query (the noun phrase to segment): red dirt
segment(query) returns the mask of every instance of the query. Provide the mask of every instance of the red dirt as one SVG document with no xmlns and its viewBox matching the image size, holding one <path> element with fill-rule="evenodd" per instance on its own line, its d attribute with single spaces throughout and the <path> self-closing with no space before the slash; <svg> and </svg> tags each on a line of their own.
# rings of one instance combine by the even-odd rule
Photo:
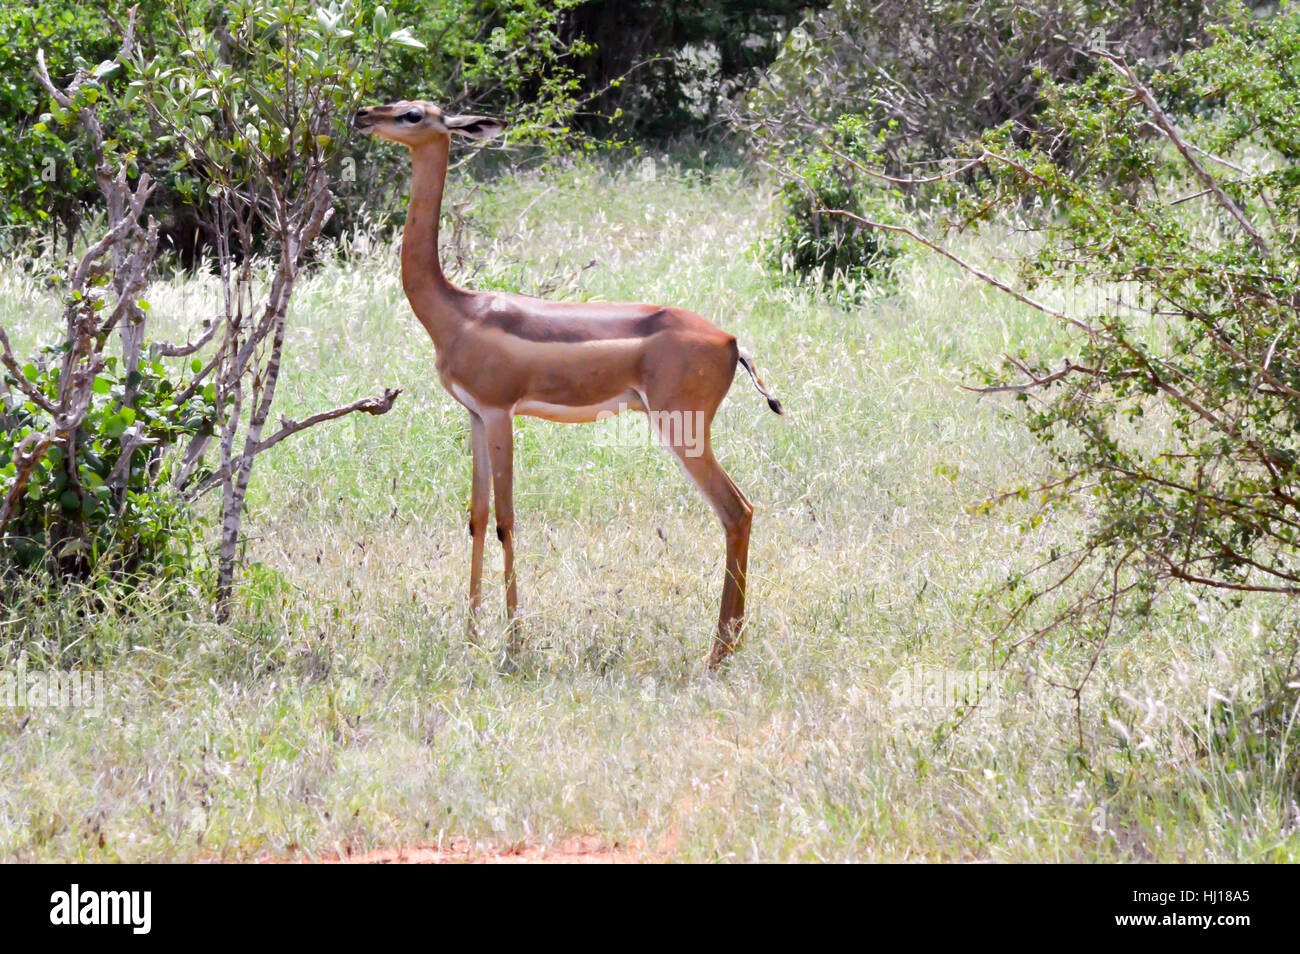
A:
<svg viewBox="0 0 1300 954">
<path fill-rule="evenodd" d="M 390 849 L 382 849 L 356 854 L 337 854 L 315 858 L 300 857 L 287 859 L 267 856 L 259 859 L 259 863 L 389 864 L 451 864 L 455 863 L 492 864 L 626 864 L 658 862 L 663 860 L 663 854 L 632 846 L 603 844 L 597 837 L 573 837 L 551 847 L 525 844 L 509 846 L 474 846 L 465 839 L 454 839 L 439 846 L 418 846 Z"/>
</svg>

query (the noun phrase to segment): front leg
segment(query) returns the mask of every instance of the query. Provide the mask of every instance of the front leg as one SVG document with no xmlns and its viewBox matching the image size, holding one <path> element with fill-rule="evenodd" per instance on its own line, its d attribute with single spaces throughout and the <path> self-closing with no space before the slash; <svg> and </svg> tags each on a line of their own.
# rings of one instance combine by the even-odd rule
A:
<svg viewBox="0 0 1300 954">
<path fill-rule="evenodd" d="M 481 583 L 486 531 L 488 523 L 491 481 L 491 467 L 484 424 L 477 414 L 470 412 L 473 465 L 469 530 L 472 538 L 472 552 L 470 582 L 470 608 L 468 624 L 468 635 L 472 639 L 479 635 L 479 613 L 482 600 Z"/>
<path fill-rule="evenodd" d="M 507 613 L 509 621 L 512 646 L 518 635 L 516 576 L 514 566 L 513 541 L 514 516 L 513 501 L 513 416 L 509 410 L 492 410 L 482 414 L 495 500 L 496 530 L 503 549 L 504 577 Z"/>
</svg>

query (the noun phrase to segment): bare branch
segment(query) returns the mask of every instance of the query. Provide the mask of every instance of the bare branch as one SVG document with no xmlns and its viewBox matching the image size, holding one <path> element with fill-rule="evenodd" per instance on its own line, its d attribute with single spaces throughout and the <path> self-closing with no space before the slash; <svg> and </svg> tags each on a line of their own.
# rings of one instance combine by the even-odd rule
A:
<svg viewBox="0 0 1300 954">
<path fill-rule="evenodd" d="M 0 325 L 0 360 L 10 372 L 18 388 L 39 407 L 49 413 L 55 413 L 55 407 L 37 387 L 27 380 L 13 353 L 9 339 L 4 328 Z"/>
<path fill-rule="evenodd" d="M 1084 322 L 1048 305 L 1033 299 L 999 279 L 961 258 L 943 246 L 905 226 L 877 222 L 848 211 L 822 208 L 813 210 L 817 214 L 835 215 L 848 218 L 864 226 L 903 234 L 952 261 L 974 276 L 1025 304 L 1041 312 L 1082 330 L 1095 338 L 1100 332 Z"/>
<path fill-rule="evenodd" d="M 821 141 L 821 147 L 836 157 L 852 166 L 856 170 L 871 178 L 897 185 L 919 185 L 948 180 L 984 162 L 988 155 L 987 151 L 951 170 L 926 177 L 903 178 L 891 176 L 873 169 L 834 148 L 824 137 Z"/>
<path fill-rule="evenodd" d="M 43 49 L 38 49 L 36 53 L 36 65 L 35 75 L 38 80 L 55 101 L 62 107 L 66 109 L 71 108 L 72 102 L 69 97 L 55 86 L 49 76 Z"/>
<path fill-rule="evenodd" d="M 1141 82 L 1122 58 L 1104 50 L 1093 50 L 1092 55 L 1108 62 L 1130 83 L 1135 94 L 1152 115 L 1158 128 L 1175 147 L 1193 171 L 1219 203 L 1240 226 L 1261 253 L 1271 256 L 1271 248 L 1240 208 L 1222 189 L 1217 182 L 1196 159 L 1191 146 L 1182 138 L 1177 129 L 1160 107 L 1150 89 Z"/>
<path fill-rule="evenodd" d="M 377 415 L 385 414 L 391 409 L 397 397 L 402 393 L 402 389 L 386 388 L 382 396 L 362 399 L 349 404 L 313 414 L 301 421 L 281 417 L 281 429 L 257 443 L 253 450 L 254 454 L 261 453 L 293 434 L 318 424 L 337 419 L 355 412 Z"/>
<path fill-rule="evenodd" d="M 1138 376 L 1140 372 L 1133 370 L 1107 373 L 1099 369 L 1074 364 L 1067 359 L 1065 365 L 1061 370 L 1040 378 L 1021 362 L 1009 355 L 1004 355 L 1004 359 L 1015 367 L 1029 379 L 1026 383 L 1017 385 L 1006 385 L 979 387 L 961 385 L 964 390 L 981 393 L 1022 392 L 1044 387 L 1063 379 L 1074 373 L 1078 373 L 1096 377 L 1103 376 L 1129 377 Z"/>
<path fill-rule="evenodd" d="M 1192 142 L 1188 141 L 1187 146 L 1196 153 L 1214 162 L 1243 175 L 1251 175 L 1250 170 L 1214 154 L 1198 146 Z M 1145 120 L 1142 126 L 1164 133 L 1156 124 Z"/>
<path fill-rule="evenodd" d="M 1182 581 L 1222 589 L 1243 592 L 1277 593 L 1289 595 L 1300 595 L 1300 587 L 1292 586 L 1275 586 L 1233 583 L 1211 577 L 1206 577 L 1193 573 L 1174 563 L 1166 556 L 1162 554 L 1156 554 L 1166 561 L 1171 576 Z"/>
<path fill-rule="evenodd" d="M 79 69 L 70 85 L 62 91 L 53 83 L 49 75 L 44 55 L 43 49 L 38 49 L 36 54 L 37 66 L 34 72 L 37 79 L 56 102 L 65 109 L 72 107 L 72 98 L 91 75 Z M 115 58 L 122 62 L 126 61 L 134 50 L 134 36 L 137 8 L 134 4 L 129 10 L 127 23 L 123 33 L 123 39 Z"/>
<path fill-rule="evenodd" d="M 165 357 L 186 357 L 200 350 L 211 341 L 220 325 L 219 321 L 205 320 L 206 330 L 195 340 L 182 345 L 175 345 L 168 343 L 156 343 L 152 347 L 156 348 L 159 355 Z"/>
<path fill-rule="evenodd" d="M 136 450 L 142 447 L 158 443 L 157 439 L 147 438 L 137 434 L 132 434 L 125 442 L 120 450 L 118 459 L 106 479 L 106 483 L 112 486 L 117 486 L 119 481 L 125 479 L 129 474 L 131 460 Z"/>
</svg>

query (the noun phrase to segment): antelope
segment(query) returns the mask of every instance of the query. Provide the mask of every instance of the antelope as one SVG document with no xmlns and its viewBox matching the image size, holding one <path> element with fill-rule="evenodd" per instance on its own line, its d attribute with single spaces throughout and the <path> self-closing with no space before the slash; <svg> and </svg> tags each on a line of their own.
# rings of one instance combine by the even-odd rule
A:
<svg viewBox="0 0 1300 954">
<path fill-rule="evenodd" d="M 495 497 L 496 533 L 503 550 L 505 598 L 512 643 L 518 637 L 518 604 L 514 561 L 513 418 L 518 414 L 564 423 L 592 422 L 630 409 L 647 414 L 659 440 L 677 460 L 715 512 L 725 531 L 725 575 L 716 634 L 707 665 L 713 670 L 736 648 L 743 628 L 748 549 L 753 507 L 715 458 L 710 443 L 710 423 L 733 381 L 737 365 L 742 364 L 774 413 L 784 414 L 780 401 L 768 391 L 735 337 L 686 309 L 634 303 L 556 302 L 509 293 L 473 291 L 457 287 L 445 277 L 439 258 L 439 223 L 452 134 L 474 139 L 492 138 L 506 129 L 503 121 L 485 116 L 449 114 L 427 101 L 405 101 L 361 108 L 353 120 L 358 129 L 408 147 L 413 177 L 400 255 L 403 287 L 413 312 L 433 340 L 436 370 L 443 387 L 469 412 L 473 465 L 469 529 L 472 540 L 469 632 L 476 636 L 490 493 Z M 671 426 L 684 419 L 694 427 Z"/>
</svg>

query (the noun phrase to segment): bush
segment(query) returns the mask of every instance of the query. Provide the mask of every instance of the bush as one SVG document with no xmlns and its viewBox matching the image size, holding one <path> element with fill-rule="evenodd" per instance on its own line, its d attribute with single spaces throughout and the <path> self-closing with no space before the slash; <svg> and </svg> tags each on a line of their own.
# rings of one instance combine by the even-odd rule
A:
<svg viewBox="0 0 1300 954">
<path fill-rule="evenodd" d="M 1057 314 L 1083 332 L 1070 359 L 1058 370 L 1037 356 L 1014 356 L 1006 381 L 1032 409 L 1025 421 L 1057 464 L 1050 504 L 1086 507 L 1094 516 L 1086 551 L 1140 569 L 1145 589 L 1171 578 L 1232 592 L 1300 593 L 1300 283 L 1294 264 L 1300 251 L 1300 140 L 1294 120 L 1300 101 L 1291 78 L 1300 68 L 1300 13 L 1258 22 L 1247 14 L 1216 32 L 1214 46 L 1185 56 L 1149 86 L 1121 59 L 1102 56 L 1106 69 L 1080 85 L 1049 87 L 1042 131 L 1027 147 L 1017 148 L 1008 129 L 990 134 L 973 150 L 990 175 L 978 185 L 955 190 L 970 221 L 1013 209 L 1023 227 L 1036 229 L 1043 242 L 1020 266 L 1026 292 L 1043 282 L 1108 289 L 1107 299 L 1094 313 Z M 1169 102 L 1199 102 L 1199 115 L 1170 120 Z M 1069 139 L 1072 162 L 1052 159 L 1051 142 Z"/>
<path fill-rule="evenodd" d="M 1094 48 L 1086 80 L 1045 83 L 1033 130 L 1012 119 L 963 146 L 926 181 L 941 214 L 926 217 L 947 235 L 839 208 L 839 217 L 909 236 L 1067 331 L 1066 357 L 1012 353 L 999 371 L 986 371 L 984 391 L 1015 395 L 1010 413 L 1041 446 L 1044 469 L 973 510 L 986 513 L 999 503 L 1033 501 L 1038 509 L 1020 518 L 1025 529 L 1064 513 L 1082 530 L 1073 543 L 1034 557 L 1031 570 L 1010 573 L 993 598 L 1009 600 L 1005 627 L 990 647 L 1001 662 L 1060 640 L 1048 680 L 1081 710 L 1084 690 L 1114 634 L 1125 629 L 1140 633 L 1157 600 L 1173 588 L 1192 587 L 1198 596 L 1236 603 L 1264 593 L 1281 597 L 1282 643 L 1248 710 L 1223 713 L 1222 733 L 1244 758 L 1263 754 L 1295 779 L 1296 659 L 1300 658 L 1300 630 L 1294 628 L 1294 598 L 1300 595 L 1300 183 L 1300 90 L 1300 10 L 1261 19 L 1239 7 L 1209 31 L 1209 45 L 1181 55 L 1153 77 L 1114 52 Z M 989 225 L 1027 236 L 1014 274 L 968 262 L 947 246 L 947 236 Z M 888 180 L 888 135 L 874 161 L 839 152 L 840 168 Z M 1044 301 L 1040 288 L 1077 291 L 1066 310 Z M 868 119 L 842 117 L 835 130 L 870 128 Z"/>
<path fill-rule="evenodd" d="M 587 0 L 572 5 L 562 18 L 560 34 L 572 51 L 567 61 L 580 81 L 582 95 L 594 98 L 579 120 L 587 128 L 603 132 L 607 128 L 636 137 L 661 138 L 700 132 L 714 125 L 722 102 L 753 81 L 755 71 L 770 64 L 780 48 L 780 39 L 808 8 L 826 5 L 808 0 L 696 0 L 669 2 L 658 0 Z"/>
<path fill-rule="evenodd" d="M 81 141 L 65 145 L 33 133 L 48 99 L 32 74 L 32 57 L 36 49 L 44 49 L 56 77 L 71 72 L 79 58 L 93 65 L 111 55 L 118 45 L 112 27 L 100 11 L 69 0 L 53 0 L 47 3 L 21 3 L 0 7 L 0 125 L 7 131 L 0 141 L 0 240 L 5 243 L 44 230 L 71 240 L 82 205 L 95 195 L 95 182 Z"/>
<path fill-rule="evenodd" d="M 0 10 L 0 124 L 8 131 L 0 146 L 0 247 L 19 247 L 36 235 L 59 236 L 71 250 L 87 206 L 98 201 L 93 161 L 67 112 L 53 105 L 32 74 L 34 52 L 43 49 L 53 80 L 62 85 L 80 69 L 91 76 L 111 103 L 100 114 L 124 152 L 135 151 L 133 175 L 148 172 L 158 184 L 148 210 L 157 219 L 162 243 L 190 267 L 213 246 L 211 203 L 202 172 L 176 144 L 165 139 L 133 100 L 138 62 L 111 64 L 124 27 L 107 7 L 52 0 L 48 3 L 7 6 Z M 367 67 L 375 101 L 428 97 L 453 110 L 504 113 L 512 120 L 512 141 L 568 142 L 577 88 L 565 57 L 582 53 L 583 47 L 569 48 L 557 35 L 559 19 L 577 0 L 457 0 L 435 4 L 424 0 L 397 0 L 386 7 L 371 0 L 340 0 L 302 6 L 299 11 L 323 31 L 325 22 L 346 22 L 359 38 L 375 37 Z M 134 17 L 138 55 L 175 67 L 184 63 L 193 30 L 225 46 L 242 8 L 215 2 L 187 4 L 182 15 L 170 0 L 142 0 Z M 332 172 L 340 202 L 354 208 L 388 203 L 396 181 L 393 164 L 369 161 L 372 143 L 358 138 L 340 155 Z M 109 73 L 96 73 L 97 64 L 114 67 Z"/>
<path fill-rule="evenodd" d="M 857 293 L 864 285 L 886 281 L 898 247 L 880 232 L 842 215 L 829 217 L 821 209 L 845 210 L 870 219 L 868 206 L 877 207 L 886 200 L 882 191 L 863 192 L 838 158 L 824 150 L 816 150 L 791 162 L 792 176 L 782 184 L 779 201 L 782 212 L 769 235 L 760 244 L 761 253 L 768 266 L 800 282 L 806 282 L 832 291 Z"/>
<path fill-rule="evenodd" d="M 991 501 L 1038 500 L 1030 526 L 1055 513 L 1072 513 L 1084 530 L 1073 546 L 1051 550 L 1030 573 L 1010 575 L 1006 589 L 1014 596 L 1007 628 L 1026 626 L 1029 633 L 997 641 L 1004 657 L 1060 633 L 1076 651 L 1073 674 L 1053 676 L 1077 701 L 1111 635 L 1127 623 L 1139 628 L 1157 598 L 1174 586 L 1189 586 L 1236 602 L 1256 593 L 1300 597 L 1300 261 L 1300 96 L 1300 11 L 1258 21 L 1244 9 L 1211 33 L 1212 45 L 1185 55 L 1148 82 L 1131 63 L 1104 51 L 1094 52 L 1099 67 L 1083 83 L 1046 85 L 1038 130 L 1024 143 L 1010 122 L 963 149 L 963 159 L 944 179 L 951 229 L 996 225 L 1035 235 L 1014 276 L 997 277 L 946 250 L 943 239 L 900 228 L 1072 333 L 1065 358 L 1011 353 L 1003 370 L 988 373 L 986 391 L 1013 393 L 1019 403 L 1012 411 L 1045 452 L 1046 471 Z M 1288 679 L 1272 679 L 1274 697 L 1255 700 L 1276 728 L 1279 712 L 1295 710 Z M 1035 297 L 1039 286 L 1080 289 L 1085 304 L 1063 311 Z M 1289 674 L 1300 651 L 1300 635 L 1292 628 L 1283 647 Z M 1174 103 L 1185 109 L 1177 122 L 1170 118 Z"/>
<path fill-rule="evenodd" d="M 105 132 L 100 114 L 115 113 L 119 104 L 104 82 L 131 56 L 135 40 L 133 11 L 114 59 L 77 71 L 62 88 L 52 80 L 42 51 L 34 57 L 35 75 L 57 107 L 59 125 L 79 132 L 72 144 L 84 153 L 105 208 L 104 232 L 68 262 L 65 274 L 50 280 L 63 305 L 58 342 L 24 365 L 15 355 L 6 329 L 0 325 L 0 541 L 0 575 L 9 577 L 37 567 L 56 580 L 103 578 L 129 582 L 138 572 L 169 574 L 188 570 L 194 526 L 161 481 L 168 449 L 177 438 L 199 436 L 211 416 L 214 393 L 195 380 L 183 387 L 168 380 L 156 353 L 181 354 L 186 350 L 158 344 L 152 359 L 144 360 L 148 304 L 140 297 L 150 278 L 158 239 L 157 225 L 144 211 L 156 185 L 146 173 L 132 179 L 133 153 Z M 121 344 L 121 357 L 106 357 L 105 348 L 115 337 Z"/>
<path fill-rule="evenodd" d="M 172 382 L 160 361 L 142 363 L 134 378 L 134 404 L 126 404 L 126 382 L 117 377 L 118 359 L 109 357 L 103 373 L 95 378 L 90 406 L 82 422 L 60 444 L 51 447 L 32 472 L 0 544 L 0 570 L 44 569 L 54 579 L 82 581 L 105 576 L 124 581 L 144 571 L 157 577 L 189 574 L 200 542 L 196 520 L 169 487 L 170 460 L 162 453 L 181 439 L 210 429 L 215 413 L 211 389 L 188 394 L 184 382 Z M 0 498 L 8 493 L 17 475 L 15 460 L 20 444 L 31 434 L 54 427 L 51 416 L 30 400 L 21 401 L 14 393 L 0 415 Z M 59 391 L 61 348 L 55 347 L 21 369 L 25 378 L 53 402 Z"/>
<path fill-rule="evenodd" d="M 907 175 L 909 164 L 947 156 L 955 145 L 1009 121 L 1024 132 L 1035 129 L 1044 81 L 1078 81 L 1095 67 L 1085 50 L 1102 45 L 1137 62 L 1154 66 L 1200 41 L 1213 12 L 1224 6 L 1222 0 L 1184 0 L 1155 4 L 1137 0 L 997 0 L 975 4 L 957 0 L 836 0 L 829 9 L 809 17 L 789 35 L 764 81 L 748 99 L 745 124 L 765 128 L 774 138 L 776 159 L 793 145 L 822 134 L 844 115 L 861 116 L 882 139 L 882 153 L 889 171 Z"/>
</svg>

